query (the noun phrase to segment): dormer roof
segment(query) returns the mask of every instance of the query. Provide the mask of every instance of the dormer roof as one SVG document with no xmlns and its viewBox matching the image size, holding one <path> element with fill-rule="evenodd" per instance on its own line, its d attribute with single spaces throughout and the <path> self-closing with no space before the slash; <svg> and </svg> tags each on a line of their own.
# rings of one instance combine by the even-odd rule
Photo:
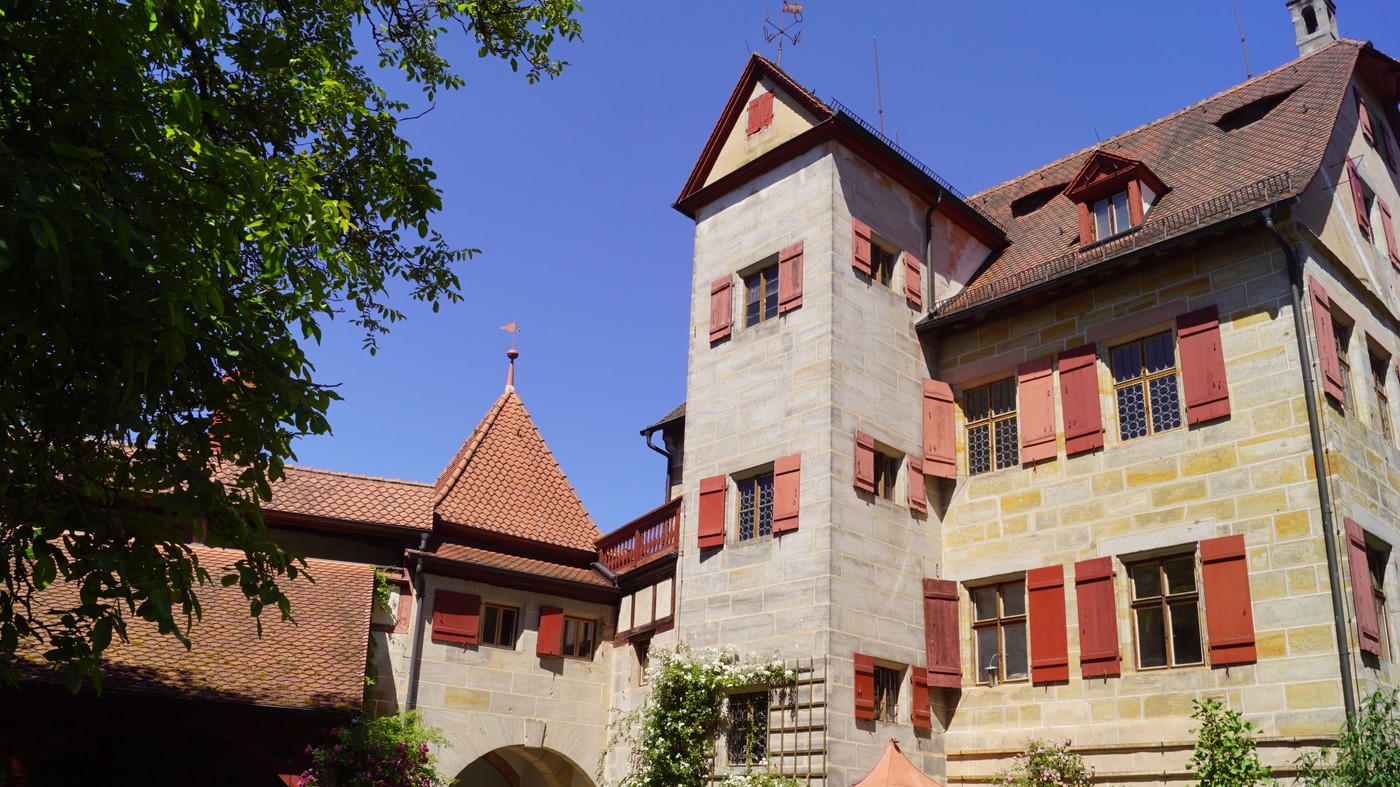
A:
<svg viewBox="0 0 1400 787">
<path fill-rule="evenodd" d="M 1090 154 L 1079 171 L 1065 188 L 1064 193 L 1071 201 L 1082 202 L 1096 199 L 1114 191 L 1120 190 L 1127 181 L 1133 179 L 1143 180 L 1156 192 L 1165 191 L 1164 184 L 1143 162 L 1102 150 L 1097 150 Z"/>
</svg>

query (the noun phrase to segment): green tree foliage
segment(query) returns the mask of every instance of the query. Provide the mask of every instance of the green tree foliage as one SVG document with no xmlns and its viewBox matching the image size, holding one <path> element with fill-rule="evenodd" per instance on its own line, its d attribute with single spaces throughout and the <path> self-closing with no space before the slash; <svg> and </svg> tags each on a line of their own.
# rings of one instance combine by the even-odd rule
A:
<svg viewBox="0 0 1400 787">
<path fill-rule="evenodd" d="M 1194 699 L 1191 717 L 1201 724 L 1194 732 L 1197 741 L 1187 766 L 1194 771 L 1201 787 L 1254 787 L 1262 783 L 1272 783 L 1270 768 L 1262 764 L 1258 758 L 1254 736 L 1258 729 L 1257 725 L 1244 719 L 1240 713 L 1227 708 L 1217 698 Z"/>
<path fill-rule="evenodd" d="M 1393 787 L 1400 782 L 1400 690 L 1374 692 L 1364 700 L 1360 715 L 1349 720 L 1336 744 L 1300 758 L 1298 762 L 1300 782 L 1308 787 Z"/>
<path fill-rule="evenodd" d="M 319 339 L 322 321 L 340 313 L 364 329 L 366 346 L 403 315 L 385 301 L 393 281 L 433 307 L 460 299 L 453 265 L 472 253 L 449 245 L 429 224 L 441 203 L 430 161 L 413 157 L 398 125 L 411 108 L 389 96 L 357 57 L 356 40 L 372 43 L 382 69 L 397 70 L 429 100 L 464 84 L 437 49 L 440 37 L 454 30 L 474 42 L 481 57 L 502 58 L 532 82 L 561 72 L 550 46 L 579 35 L 575 0 L 16 0 L 0 5 L 0 337 L 0 664 L 20 652 L 65 665 L 74 690 L 133 614 L 182 639 L 199 608 L 194 589 L 210 577 L 183 542 L 198 527 L 209 544 L 244 549 L 244 557 L 223 583 L 240 585 L 255 615 L 268 606 L 289 614 L 278 578 L 296 578 L 298 563 L 267 540 L 258 511 L 298 435 L 328 432 L 326 411 L 336 394 L 316 383 L 302 344 Z M 57 582 L 71 592 L 40 593 Z"/>
<path fill-rule="evenodd" d="M 334 742 L 320 747 L 307 747 L 313 762 L 312 768 L 302 774 L 302 787 L 444 787 L 450 781 L 438 771 L 436 758 L 431 751 L 431 744 L 444 744 L 445 740 L 438 730 L 423 723 L 415 710 L 403 714 L 373 718 L 360 717 L 351 724 L 333 731 Z"/>
<path fill-rule="evenodd" d="M 1059 743 L 1031 739 L 1027 745 L 1026 751 L 1018 755 L 1012 768 L 998 775 L 995 783 L 1009 787 L 1090 787 L 1093 781 L 1094 770 L 1085 764 L 1082 756 L 1070 749 L 1071 742 L 1067 740 Z"/>
</svg>

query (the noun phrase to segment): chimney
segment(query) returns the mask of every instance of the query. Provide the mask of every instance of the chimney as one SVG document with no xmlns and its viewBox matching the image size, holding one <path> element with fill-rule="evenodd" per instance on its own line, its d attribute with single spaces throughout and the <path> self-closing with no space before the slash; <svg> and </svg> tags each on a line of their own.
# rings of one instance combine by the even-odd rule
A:
<svg viewBox="0 0 1400 787">
<path fill-rule="evenodd" d="M 1290 10 L 1295 30 L 1296 41 L 1300 56 L 1308 54 L 1340 38 L 1335 17 L 1335 6 L 1332 0 L 1287 0 L 1286 5 Z"/>
</svg>

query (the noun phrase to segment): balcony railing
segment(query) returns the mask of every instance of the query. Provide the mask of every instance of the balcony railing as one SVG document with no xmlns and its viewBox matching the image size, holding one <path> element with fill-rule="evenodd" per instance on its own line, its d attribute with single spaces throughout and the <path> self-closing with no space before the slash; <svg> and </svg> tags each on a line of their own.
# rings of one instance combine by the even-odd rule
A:
<svg viewBox="0 0 1400 787">
<path fill-rule="evenodd" d="M 621 574 L 639 567 L 665 555 L 674 554 L 678 546 L 681 498 L 677 497 L 602 537 L 596 542 L 600 563 L 614 573 Z"/>
</svg>

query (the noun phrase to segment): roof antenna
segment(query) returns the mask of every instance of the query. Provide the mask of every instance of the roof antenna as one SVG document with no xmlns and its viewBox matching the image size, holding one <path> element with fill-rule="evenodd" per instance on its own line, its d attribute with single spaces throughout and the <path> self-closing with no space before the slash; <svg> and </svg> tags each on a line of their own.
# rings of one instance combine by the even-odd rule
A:
<svg viewBox="0 0 1400 787">
<path fill-rule="evenodd" d="M 1238 0 L 1233 0 L 1234 9 L 1236 17 L 1247 73 L 1247 79 L 1252 79 L 1252 72 L 1249 63 L 1246 42 L 1238 7 Z"/>
<path fill-rule="evenodd" d="M 514 391 L 514 363 L 519 354 L 516 348 L 516 341 L 519 330 L 517 326 L 517 321 L 513 321 L 509 323 L 501 326 L 502 330 L 510 332 L 512 336 L 512 345 L 507 354 L 509 361 L 509 365 L 506 386 L 507 391 Z"/>
<path fill-rule="evenodd" d="M 765 9 L 764 18 L 764 25 L 772 30 L 764 29 L 763 33 L 766 42 L 770 43 L 777 38 L 777 65 L 781 66 L 783 43 L 785 38 L 795 46 L 799 43 L 801 31 L 789 35 L 787 31 L 803 21 L 803 8 L 802 4 L 784 0 L 781 14 L 791 14 L 794 18 L 790 21 L 784 18 L 781 26 L 771 21 L 770 12 Z"/>
<path fill-rule="evenodd" d="M 883 115 L 883 109 L 880 82 L 878 55 L 878 38 L 873 36 L 872 40 L 874 55 L 875 72 L 877 93 L 877 109 L 881 136 L 884 136 Z"/>
</svg>

